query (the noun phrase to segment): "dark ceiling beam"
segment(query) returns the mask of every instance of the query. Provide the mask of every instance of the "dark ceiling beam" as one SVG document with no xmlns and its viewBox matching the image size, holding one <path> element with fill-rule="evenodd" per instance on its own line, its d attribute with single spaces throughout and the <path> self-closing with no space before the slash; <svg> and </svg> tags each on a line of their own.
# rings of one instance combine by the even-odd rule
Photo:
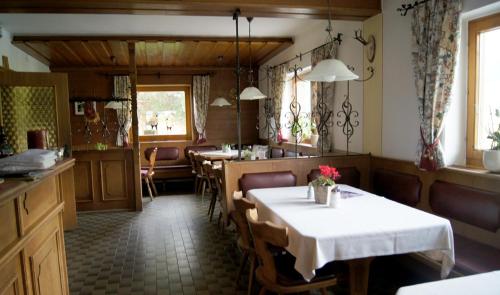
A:
<svg viewBox="0 0 500 295">
<path fill-rule="evenodd" d="M 305 18 L 323 19 L 328 17 L 328 5 L 326 0 L 309 0 L 305 1 L 289 0 L 271 0 L 267 1 L 257 0 L 128 0 L 66 0 L 62 1 L 48 0 L 3 0 L 0 5 L 0 12 L 15 13 L 77 13 L 100 14 L 132 14 L 167 15 L 194 15 L 217 16 L 231 16 L 237 7 L 241 9 L 241 16 L 268 17 Z M 380 0 L 334 0 L 332 4 L 332 15 L 335 19 L 362 20 L 381 12 Z"/>
</svg>

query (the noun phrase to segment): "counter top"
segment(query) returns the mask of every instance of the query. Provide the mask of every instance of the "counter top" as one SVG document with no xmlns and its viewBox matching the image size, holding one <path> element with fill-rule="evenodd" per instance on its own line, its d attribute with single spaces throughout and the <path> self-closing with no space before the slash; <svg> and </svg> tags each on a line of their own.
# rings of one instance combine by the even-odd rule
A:
<svg viewBox="0 0 500 295">
<path fill-rule="evenodd" d="M 44 171 L 42 176 L 38 179 L 33 181 L 19 180 L 14 179 L 16 178 L 5 178 L 5 182 L 0 185 L 0 204 L 9 199 L 14 198 L 25 192 L 29 190 L 42 181 L 48 177 L 59 174 L 64 171 L 74 166 L 75 159 L 69 158 L 56 163 L 56 165 Z"/>
</svg>

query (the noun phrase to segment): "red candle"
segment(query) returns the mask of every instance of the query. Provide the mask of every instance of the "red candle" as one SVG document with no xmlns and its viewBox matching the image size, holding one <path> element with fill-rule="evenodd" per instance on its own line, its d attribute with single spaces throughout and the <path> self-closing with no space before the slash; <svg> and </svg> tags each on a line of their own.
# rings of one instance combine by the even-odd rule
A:
<svg viewBox="0 0 500 295">
<path fill-rule="evenodd" d="M 45 130 L 31 130 L 27 132 L 27 137 L 28 149 L 46 149 L 48 148 L 47 143 L 47 131 Z"/>
</svg>

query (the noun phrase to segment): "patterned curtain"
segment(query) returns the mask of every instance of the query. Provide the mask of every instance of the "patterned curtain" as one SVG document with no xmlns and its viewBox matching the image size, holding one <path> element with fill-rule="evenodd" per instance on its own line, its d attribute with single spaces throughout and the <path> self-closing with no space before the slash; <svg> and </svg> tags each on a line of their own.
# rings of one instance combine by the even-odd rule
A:
<svg viewBox="0 0 500 295">
<path fill-rule="evenodd" d="M 286 65 L 280 65 L 273 68 L 271 75 L 272 75 L 270 93 L 273 100 L 274 110 L 274 118 L 275 126 L 277 131 L 275 140 L 279 143 L 283 141 L 281 129 L 281 120 L 283 113 L 282 107 L 282 103 L 284 88 L 284 83 L 286 79 Z"/>
<path fill-rule="evenodd" d="M 319 130 L 320 124 L 320 117 L 318 111 L 318 102 L 324 94 L 323 101 L 332 113 L 329 123 L 326 127 L 328 130 L 328 134 L 323 145 L 324 151 L 330 151 L 333 149 L 334 137 L 333 123 L 330 123 L 335 119 L 333 118 L 334 102 L 335 82 L 328 83 L 326 82 L 311 82 L 311 100 L 312 120 L 317 126 L 320 137 L 318 141 L 318 151 L 320 151 L 322 146 L 321 130 Z M 333 48 L 329 45 L 322 46 L 314 50 L 311 55 L 311 65 L 313 67 L 322 60 L 337 57 L 338 47 L 337 43 L 333 43 Z"/>
<path fill-rule="evenodd" d="M 117 118 L 119 126 L 118 131 L 116 145 L 119 146 L 128 146 L 129 135 L 129 131 L 131 127 L 132 123 L 131 108 L 131 104 L 130 100 L 125 102 L 113 102 L 111 108 L 116 109 L 117 114 Z M 130 90 L 131 86 L 129 76 L 114 76 L 114 87 L 113 96 L 119 98 L 131 98 Z"/>
<path fill-rule="evenodd" d="M 204 75 L 202 76 L 193 76 L 193 92 L 194 112 L 194 116 L 195 126 L 198 136 L 197 143 L 200 144 L 206 142 L 206 128 L 205 130 L 207 115 L 209 98 L 210 90 L 210 75 Z"/>
<path fill-rule="evenodd" d="M 431 0 L 416 7 L 413 12 L 412 19 L 413 62 L 418 101 L 418 112 L 420 119 L 420 137 L 418 147 L 418 152 L 416 164 L 423 170 L 434 171 L 444 166 L 443 151 L 439 141 L 443 127 L 444 120 L 450 101 L 450 94 L 453 81 L 458 42 L 459 26 L 459 16 L 461 9 L 461 0 Z"/>
</svg>

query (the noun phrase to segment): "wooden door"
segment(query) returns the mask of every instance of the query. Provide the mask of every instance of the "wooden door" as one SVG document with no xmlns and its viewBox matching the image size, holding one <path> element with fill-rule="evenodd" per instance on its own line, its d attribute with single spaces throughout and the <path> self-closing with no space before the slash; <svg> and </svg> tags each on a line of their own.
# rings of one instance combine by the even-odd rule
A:
<svg viewBox="0 0 500 295">
<path fill-rule="evenodd" d="M 0 267 L 0 274 L 2 274 L 0 277 L 0 295 L 20 295 L 25 294 L 23 284 L 22 272 L 20 254 L 14 256 L 14 258 L 8 262 L 2 267 Z"/>
</svg>

